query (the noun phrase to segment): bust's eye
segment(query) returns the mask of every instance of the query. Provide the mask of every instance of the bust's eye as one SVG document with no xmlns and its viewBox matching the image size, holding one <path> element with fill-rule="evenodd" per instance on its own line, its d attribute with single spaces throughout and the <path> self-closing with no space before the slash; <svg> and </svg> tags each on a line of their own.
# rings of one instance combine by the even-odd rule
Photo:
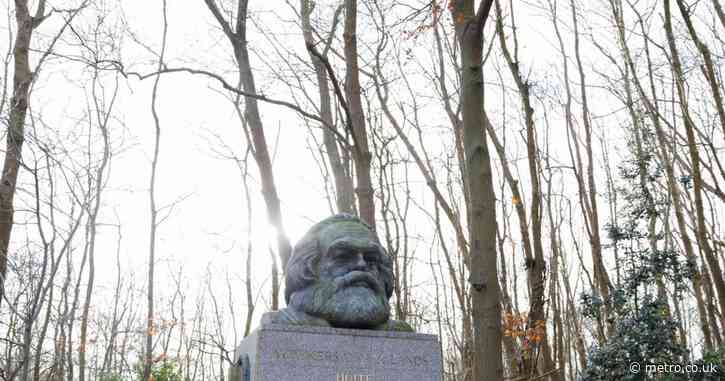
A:
<svg viewBox="0 0 725 381">
<path fill-rule="evenodd" d="M 376 261 L 378 256 L 378 252 L 374 250 L 369 250 L 364 253 L 364 257 L 367 262 L 372 262 Z"/>
<path fill-rule="evenodd" d="M 334 256 L 336 259 L 341 260 L 351 256 L 352 251 L 342 247 L 338 248 L 335 248 L 333 252 Z"/>
</svg>

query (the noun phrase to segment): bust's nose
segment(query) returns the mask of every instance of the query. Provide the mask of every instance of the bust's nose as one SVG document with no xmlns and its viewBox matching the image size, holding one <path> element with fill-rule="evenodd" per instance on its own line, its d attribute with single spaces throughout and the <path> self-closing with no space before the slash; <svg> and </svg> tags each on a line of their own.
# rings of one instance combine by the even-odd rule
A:
<svg viewBox="0 0 725 381">
<path fill-rule="evenodd" d="M 356 252 L 354 255 L 353 260 L 354 270 L 367 270 L 368 264 L 362 252 Z"/>
</svg>

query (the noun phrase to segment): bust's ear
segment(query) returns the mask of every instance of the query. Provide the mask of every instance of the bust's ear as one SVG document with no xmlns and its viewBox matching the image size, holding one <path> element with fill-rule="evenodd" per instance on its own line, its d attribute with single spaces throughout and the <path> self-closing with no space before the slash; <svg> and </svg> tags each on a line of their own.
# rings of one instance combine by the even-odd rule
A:
<svg viewBox="0 0 725 381">
<path fill-rule="evenodd" d="M 299 241 L 294 247 L 291 257 L 285 269 L 285 297 L 288 304 L 291 293 L 304 288 L 317 281 L 319 277 L 319 254 L 318 243 L 316 239 L 304 239 Z"/>
<path fill-rule="evenodd" d="M 380 245 L 379 248 L 380 248 L 381 256 L 380 261 L 378 265 L 378 271 L 381 277 L 384 284 L 386 295 L 388 299 L 392 296 L 393 292 L 394 282 L 394 278 L 392 258 L 385 248 Z"/>
<path fill-rule="evenodd" d="M 320 271 L 320 261 L 323 254 L 321 250 L 318 242 L 314 250 L 317 255 L 312 255 L 307 264 L 309 271 L 316 281 L 319 277 Z"/>
<path fill-rule="evenodd" d="M 318 265 L 319 263 L 319 259 L 321 256 L 326 254 L 323 250 L 322 245 L 318 236 L 313 240 L 314 242 L 315 247 L 314 250 L 320 255 L 316 256 L 316 261 Z"/>
</svg>

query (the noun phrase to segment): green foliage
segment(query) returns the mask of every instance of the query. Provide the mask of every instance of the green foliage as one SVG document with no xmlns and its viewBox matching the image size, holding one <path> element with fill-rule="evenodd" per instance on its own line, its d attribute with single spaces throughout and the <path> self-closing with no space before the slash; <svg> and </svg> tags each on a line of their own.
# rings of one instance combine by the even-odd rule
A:
<svg viewBox="0 0 725 381">
<path fill-rule="evenodd" d="M 162 362 L 156 363 L 152 366 L 151 373 L 153 381 L 185 381 L 177 367 L 176 363 L 172 361 L 164 361 Z M 125 377 L 116 373 L 109 373 L 103 374 L 99 377 L 98 381 L 129 381 L 134 380 L 143 381 L 143 363 L 136 363 L 134 369 L 135 377 Z"/>
<path fill-rule="evenodd" d="M 676 337 L 677 322 L 669 316 L 667 304 L 648 296 L 640 303 L 638 308 L 621 316 L 616 322 L 613 333 L 603 345 L 594 347 L 590 350 L 588 366 L 583 372 L 582 379 L 587 381 L 610 380 L 647 380 L 652 378 L 646 374 L 644 368 L 646 364 L 681 364 L 681 358 L 688 352 L 680 344 Z M 669 374 L 669 380 L 686 380 L 685 375 Z M 641 365 L 640 372 L 632 372 L 630 366 L 635 363 Z"/>
<path fill-rule="evenodd" d="M 176 364 L 172 362 L 164 362 L 160 365 L 154 365 L 151 372 L 154 378 L 154 381 L 184 381 L 178 369 L 176 369 Z"/>
<path fill-rule="evenodd" d="M 181 372 L 174 361 L 163 361 L 152 365 L 151 374 L 153 381 L 185 381 L 181 374 Z M 143 381 L 143 363 L 138 363 L 135 367 L 135 371 L 139 381 Z M 112 379 L 108 381 L 116 381 L 116 379 Z"/>
<path fill-rule="evenodd" d="M 121 375 L 114 373 L 101 374 L 98 380 L 101 381 L 125 381 L 125 380 Z"/>
<path fill-rule="evenodd" d="M 582 307 L 582 313 L 585 317 L 593 319 L 598 319 L 602 317 L 602 309 L 604 302 L 600 296 L 595 293 L 591 294 L 587 293 L 581 293 L 580 296 L 580 304 Z"/>
<path fill-rule="evenodd" d="M 709 368 L 718 370 L 714 374 L 702 373 L 694 374 L 692 378 L 693 381 L 712 381 L 716 380 L 721 381 L 725 381 L 725 346 L 717 350 L 710 352 L 706 352 L 703 354 L 703 358 L 694 363 L 700 366 L 711 365 Z"/>
<path fill-rule="evenodd" d="M 670 286 L 676 294 L 683 292 L 696 271 L 696 264 L 689 261 L 670 244 L 663 243 L 666 233 L 661 222 L 669 212 L 669 196 L 658 183 L 663 177 L 663 171 L 655 155 L 657 149 L 653 132 L 643 117 L 638 122 L 637 128 L 631 128 L 627 146 L 630 154 L 618 167 L 620 179 L 616 190 L 626 202 L 616 218 L 604 227 L 610 242 L 603 247 L 619 253 L 618 266 L 623 274 L 621 281 L 612 288 L 608 300 L 603 300 L 599 295 L 581 295 L 585 316 L 599 319 L 602 315 L 602 307 L 608 307 L 613 313 L 609 320 L 610 325 L 615 318 L 633 318 L 642 306 L 638 305 L 637 301 L 652 294 L 654 285 L 659 284 Z"/>
</svg>

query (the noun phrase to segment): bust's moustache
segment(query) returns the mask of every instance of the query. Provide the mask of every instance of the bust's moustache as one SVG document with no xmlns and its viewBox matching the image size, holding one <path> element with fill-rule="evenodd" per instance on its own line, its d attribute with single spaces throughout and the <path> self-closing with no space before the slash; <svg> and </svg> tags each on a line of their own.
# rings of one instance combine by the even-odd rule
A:
<svg viewBox="0 0 725 381">
<path fill-rule="evenodd" d="M 338 290 L 360 283 L 375 291 L 376 294 L 384 294 L 383 286 L 377 277 L 373 276 L 371 273 L 364 271 L 359 271 L 351 271 L 344 275 L 338 277 L 334 279 L 335 288 Z"/>
</svg>

